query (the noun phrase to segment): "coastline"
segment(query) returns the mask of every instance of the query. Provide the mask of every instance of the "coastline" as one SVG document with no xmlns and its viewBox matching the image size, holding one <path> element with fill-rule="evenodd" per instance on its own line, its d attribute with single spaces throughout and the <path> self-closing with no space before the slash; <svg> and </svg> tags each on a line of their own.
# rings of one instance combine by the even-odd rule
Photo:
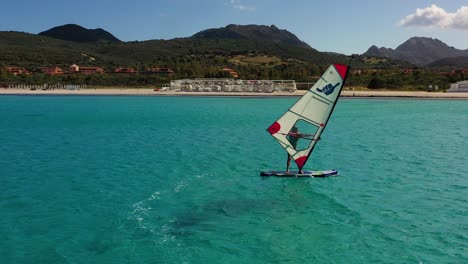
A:
<svg viewBox="0 0 468 264">
<path fill-rule="evenodd" d="M 59 89 L 55 90 L 32 90 L 22 89 L 0 88 L 0 95 L 86 95 L 122 95 L 145 96 L 218 96 L 225 97 L 229 96 L 240 97 L 244 96 L 261 97 L 292 96 L 302 96 L 306 91 L 302 90 L 291 93 L 287 92 L 262 93 L 250 92 L 185 92 L 163 91 L 154 91 L 153 89 L 145 88 L 108 88 L 92 89 L 70 90 Z M 468 93 L 455 93 L 435 92 L 413 91 L 354 91 L 346 90 L 341 92 L 341 97 L 350 98 L 422 98 L 445 99 L 468 99 Z"/>
</svg>

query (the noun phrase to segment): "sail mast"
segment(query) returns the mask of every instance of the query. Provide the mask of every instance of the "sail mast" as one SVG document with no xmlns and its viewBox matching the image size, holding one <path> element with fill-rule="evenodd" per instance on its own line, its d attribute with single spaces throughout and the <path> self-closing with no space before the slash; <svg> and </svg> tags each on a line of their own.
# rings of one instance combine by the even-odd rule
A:
<svg viewBox="0 0 468 264">
<path fill-rule="evenodd" d="M 321 134 L 322 134 L 326 127 L 331 116 L 340 97 L 341 92 L 348 75 L 348 70 L 349 72 L 350 67 L 345 65 L 339 64 L 334 64 L 335 68 L 339 67 L 343 67 L 341 69 L 340 75 L 342 76 L 342 80 L 341 87 L 337 90 L 338 95 L 335 100 L 326 120 L 324 123 L 320 133 Z M 306 159 L 303 164 L 303 165 L 300 169 L 304 166 L 307 161 L 312 153 L 313 149 L 314 149 L 316 144 L 313 144 L 313 145 Z M 319 136 L 318 140 L 319 138 L 320 140 L 320 135 Z"/>
</svg>

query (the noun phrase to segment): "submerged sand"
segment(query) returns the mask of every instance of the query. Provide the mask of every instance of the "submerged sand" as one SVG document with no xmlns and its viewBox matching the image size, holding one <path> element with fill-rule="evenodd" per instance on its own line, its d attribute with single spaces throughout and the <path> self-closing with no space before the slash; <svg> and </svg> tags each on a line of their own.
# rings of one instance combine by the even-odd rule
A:
<svg viewBox="0 0 468 264">
<path fill-rule="evenodd" d="M 63 89 L 51 90 L 32 90 L 22 89 L 0 88 L 0 95 L 125 95 L 158 96 L 259 96 L 263 97 L 268 96 L 302 96 L 306 91 L 286 92 L 263 93 L 255 92 L 185 92 L 163 91 L 154 91 L 153 89 L 143 88 L 115 88 L 68 90 Z M 375 97 L 418 98 L 451 98 L 468 99 L 468 93 L 455 93 L 435 92 L 413 91 L 342 91 L 341 96 L 344 97 L 368 98 Z"/>
</svg>

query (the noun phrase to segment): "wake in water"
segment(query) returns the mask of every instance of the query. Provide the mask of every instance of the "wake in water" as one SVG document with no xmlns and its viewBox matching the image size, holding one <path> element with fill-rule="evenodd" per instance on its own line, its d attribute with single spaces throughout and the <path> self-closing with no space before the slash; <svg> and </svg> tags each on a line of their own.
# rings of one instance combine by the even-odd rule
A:
<svg viewBox="0 0 468 264">
<path fill-rule="evenodd" d="M 181 238 L 184 233 L 177 230 L 176 224 L 179 220 L 178 213 L 184 202 L 179 199 L 190 195 L 190 189 L 193 184 L 209 175 L 198 175 L 198 176 L 183 180 L 176 183 L 168 189 L 155 191 L 148 198 L 132 204 L 132 210 L 129 214 L 129 225 L 126 227 L 133 236 L 129 239 L 135 248 L 148 247 L 148 251 L 158 255 L 163 262 L 183 262 L 190 258 L 190 252 L 187 251 L 187 246 Z"/>
<path fill-rule="evenodd" d="M 175 213 L 180 205 L 177 202 L 177 197 L 180 193 L 184 193 L 190 186 L 190 182 L 203 177 L 201 174 L 200 176 L 193 178 L 188 182 L 187 180 L 182 180 L 178 182 L 173 186 L 166 190 L 155 191 L 148 198 L 133 204 L 133 210 L 130 214 L 130 219 L 136 220 L 140 229 L 147 230 L 152 234 L 156 235 L 155 238 L 160 239 L 153 242 L 164 243 L 176 237 L 170 234 L 171 226 L 177 219 Z"/>
<path fill-rule="evenodd" d="M 133 204 L 132 211 L 128 214 L 131 225 L 127 228 L 133 229 L 135 243 L 139 244 L 145 241 L 157 244 L 158 254 L 162 254 L 168 259 L 176 259 L 178 262 L 183 255 L 185 259 L 189 259 L 195 254 L 199 254 L 198 250 L 211 250 L 220 254 L 226 250 L 222 245 L 236 236 L 250 236 L 249 230 L 263 228 L 268 228 L 268 226 L 262 227 L 269 218 L 268 214 L 272 211 L 277 211 L 278 202 L 274 200 L 256 197 L 250 198 L 242 196 L 237 182 L 231 182 L 236 187 L 227 187 L 230 183 L 224 179 L 208 173 L 198 175 L 179 181 L 166 190 L 155 191 L 148 198 Z M 219 193 L 224 193 L 220 198 Z"/>
</svg>

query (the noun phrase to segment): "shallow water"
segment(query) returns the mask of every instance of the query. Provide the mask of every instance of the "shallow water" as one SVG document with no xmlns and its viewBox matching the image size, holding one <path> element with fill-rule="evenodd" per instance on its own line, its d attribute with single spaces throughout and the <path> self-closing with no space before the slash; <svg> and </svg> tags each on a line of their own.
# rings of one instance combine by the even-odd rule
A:
<svg viewBox="0 0 468 264">
<path fill-rule="evenodd" d="M 0 246 L 1 263 L 464 263 L 468 258 L 468 164 L 466 160 L 468 145 L 468 101 L 441 100 L 341 99 L 306 169 L 339 169 L 341 176 L 332 178 L 260 178 L 260 170 L 285 169 L 286 154 L 265 130 L 298 98 L 217 98 L 100 96 L 2 96 L 0 100 Z"/>
</svg>

